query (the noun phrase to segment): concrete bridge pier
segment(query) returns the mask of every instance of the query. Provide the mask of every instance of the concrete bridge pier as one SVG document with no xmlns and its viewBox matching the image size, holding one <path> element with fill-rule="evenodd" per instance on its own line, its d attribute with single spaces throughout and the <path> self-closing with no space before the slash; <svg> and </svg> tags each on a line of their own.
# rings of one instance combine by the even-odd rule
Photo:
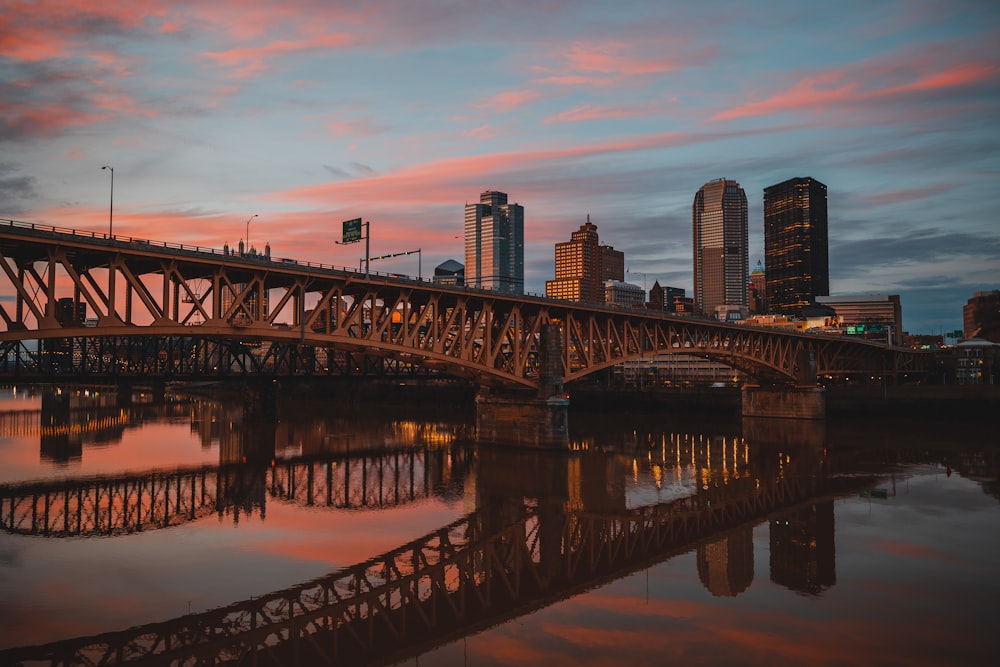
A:
<svg viewBox="0 0 1000 667">
<path fill-rule="evenodd" d="M 826 415 L 825 388 L 814 386 L 801 387 L 797 386 L 770 386 L 744 385 L 742 391 L 742 417 L 755 417 L 815 420 L 824 420 Z"/>
<path fill-rule="evenodd" d="M 795 385 L 776 386 L 744 385 L 742 392 L 742 417 L 782 418 L 814 420 L 824 420 L 826 415 L 825 389 L 816 385 L 817 376 L 815 354 L 811 351 L 801 347 L 797 354 L 794 372 Z"/>
<path fill-rule="evenodd" d="M 482 389 L 476 398 L 476 440 L 481 443 L 519 446 L 543 449 L 568 449 L 568 398 L 562 393 L 561 340 L 559 327 L 555 325 L 546 325 L 541 328 L 540 343 L 539 389 L 535 395 L 512 393 L 494 393 Z"/>
<path fill-rule="evenodd" d="M 476 439 L 479 443 L 521 446 L 542 449 L 566 449 L 568 445 L 568 398 L 550 397 L 545 399 L 480 393 L 476 398 Z"/>
</svg>

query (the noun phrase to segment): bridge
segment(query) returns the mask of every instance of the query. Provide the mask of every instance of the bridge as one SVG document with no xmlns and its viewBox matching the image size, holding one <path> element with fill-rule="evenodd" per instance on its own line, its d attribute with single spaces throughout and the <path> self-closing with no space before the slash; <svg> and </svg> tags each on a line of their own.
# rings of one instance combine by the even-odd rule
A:
<svg viewBox="0 0 1000 667">
<path fill-rule="evenodd" d="M 218 664 L 390 664 L 570 597 L 749 527 L 778 510 L 790 510 L 871 485 L 874 476 L 836 476 L 812 451 L 790 461 L 785 454 L 750 451 L 745 443 L 733 442 L 726 451 L 707 451 L 716 446 L 674 437 L 662 454 L 662 466 L 689 459 L 702 471 L 690 493 L 655 504 L 629 508 L 612 491 L 599 498 L 577 499 L 567 482 L 575 476 L 572 454 L 511 453 L 493 448 L 481 449 L 475 465 L 534 472 L 515 475 L 477 488 L 477 509 L 441 528 L 391 550 L 318 579 L 216 609 L 99 635 L 0 651 L 0 660 L 19 664 Z M 504 456 L 537 457 L 519 468 Z"/>
<path fill-rule="evenodd" d="M 75 373 L 104 378 L 159 377 L 176 379 L 228 375 L 312 375 L 359 374 L 386 364 L 413 374 L 439 374 L 470 379 L 481 388 L 535 392 L 542 399 L 561 394 L 563 386 L 614 366 L 660 354 L 691 354 L 726 363 L 766 387 L 815 387 L 817 375 L 875 374 L 890 378 L 923 371 L 928 354 L 840 336 L 824 336 L 729 324 L 648 310 L 614 308 L 431 283 L 282 258 L 118 236 L 6 220 L 0 222 L 0 292 L 9 299 L 0 304 L 0 370 L 15 377 L 29 373 L 25 359 L 38 359 L 36 370 L 51 378 Z M 28 339 L 41 341 L 36 357 L 25 350 Z"/>
<path fill-rule="evenodd" d="M 460 477 L 467 462 L 463 448 L 424 447 L 389 449 L 275 460 L 270 464 L 228 464 L 120 475 L 0 485 L 0 529 L 13 534 L 52 537 L 113 537 L 183 525 L 213 515 L 231 515 L 238 522 L 241 514 L 265 516 L 267 499 L 278 502 L 334 509 L 387 509 L 435 496 L 452 476 Z"/>
</svg>

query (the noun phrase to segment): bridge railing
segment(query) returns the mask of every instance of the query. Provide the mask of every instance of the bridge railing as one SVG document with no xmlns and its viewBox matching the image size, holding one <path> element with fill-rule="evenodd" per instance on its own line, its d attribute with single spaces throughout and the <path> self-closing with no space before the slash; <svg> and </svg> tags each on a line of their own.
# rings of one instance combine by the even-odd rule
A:
<svg viewBox="0 0 1000 667">
<path fill-rule="evenodd" d="M 190 253 L 205 254 L 249 261 L 264 264 L 271 264 L 291 268 L 307 268 L 366 275 L 381 278 L 387 278 L 425 283 L 433 281 L 422 276 L 415 277 L 392 272 L 369 271 L 365 272 L 358 269 L 307 260 L 266 256 L 262 254 L 244 252 L 240 253 L 234 249 L 227 251 L 219 248 L 119 235 L 16 220 L 9 219 L 0 219 L 0 226 L 19 228 L 51 234 L 66 235 L 79 238 L 104 240 L 132 245 L 136 244 Z M 495 295 L 494 291 L 462 285 L 456 288 L 471 291 L 482 292 Z M 547 298 L 545 295 L 525 292 L 521 296 L 540 298 Z"/>
</svg>

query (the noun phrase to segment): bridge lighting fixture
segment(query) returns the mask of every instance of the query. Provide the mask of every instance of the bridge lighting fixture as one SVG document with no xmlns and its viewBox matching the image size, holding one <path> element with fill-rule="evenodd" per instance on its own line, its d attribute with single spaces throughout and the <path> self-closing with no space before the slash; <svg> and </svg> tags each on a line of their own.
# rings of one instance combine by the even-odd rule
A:
<svg viewBox="0 0 1000 667">
<path fill-rule="evenodd" d="M 258 214 L 254 214 L 246 221 L 246 231 L 245 240 L 246 244 L 245 251 L 249 252 L 250 243 L 249 242 L 249 229 L 250 223 L 254 218 L 258 217 Z"/>
<path fill-rule="evenodd" d="M 109 237 L 113 237 L 113 193 L 114 171 L 113 167 L 109 165 L 102 166 L 102 170 L 109 170 L 111 178 L 109 208 Z"/>
</svg>

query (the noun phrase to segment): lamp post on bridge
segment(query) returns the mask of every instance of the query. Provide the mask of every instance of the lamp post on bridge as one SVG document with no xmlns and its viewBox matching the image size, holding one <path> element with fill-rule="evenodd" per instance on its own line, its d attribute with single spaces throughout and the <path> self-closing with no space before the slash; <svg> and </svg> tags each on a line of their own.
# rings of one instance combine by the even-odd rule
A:
<svg viewBox="0 0 1000 667">
<path fill-rule="evenodd" d="M 245 252 L 249 253 L 250 244 L 249 241 L 249 229 L 250 223 L 254 218 L 258 217 L 258 214 L 254 214 L 246 221 L 246 232 L 245 239 L 246 243 Z"/>
<path fill-rule="evenodd" d="M 102 170 L 109 170 L 111 178 L 109 208 L 109 238 L 113 238 L 113 193 L 114 171 L 113 167 L 109 165 L 102 166 Z"/>
</svg>

